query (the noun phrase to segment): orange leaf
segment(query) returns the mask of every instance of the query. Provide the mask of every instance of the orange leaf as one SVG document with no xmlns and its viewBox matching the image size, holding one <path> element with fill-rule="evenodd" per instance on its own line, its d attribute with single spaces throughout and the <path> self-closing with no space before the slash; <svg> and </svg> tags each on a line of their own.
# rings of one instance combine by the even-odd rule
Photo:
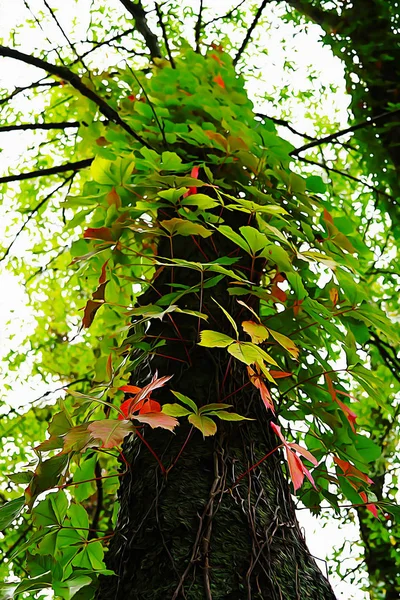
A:
<svg viewBox="0 0 400 600">
<path fill-rule="evenodd" d="M 329 291 L 329 295 L 332 303 L 335 307 L 338 302 L 339 298 L 339 294 L 337 289 L 335 288 L 331 288 Z"/>
<path fill-rule="evenodd" d="M 256 373 L 249 365 L 247 369 L 251 383 L 260 391 L 260 394 L 263 401 L 267 410 L 271 410 L 274 415 L 275 412 L 272 398 L 268 389 L 262 378 L 260 373 Z"/>
<path fill-rule="evenodd" d="M 118 193 L 116 191 L 114 186 L 106 196 L 106 200 L 109 206 L 110 206 L 114 205 L 116 208 L 120 208 L 122 204 L 121 199 Z"/>
<path fill-rule="evenodd" d="M 223 66 L 223 62 L 222 61 L 216 54 L 212 53 L 210 56 L 211 58 L 217 62 L 221 66 Z"/>
<path fill-rule="evenodd" d="M 270 375 L 275 379 L 285 378 L 288 377 L 292 376 L 292 373 L 288 372 L 280 371 L 270 370 Z"/>
<path fill-rule="evenodd" d="M 225 83 L 223 79 L 219 73 L 217 76 L 213 78 L 213 81 L 218 84 L 217 85 L 223 89 L 225 89 Z"/>
<path fill-rule="evenodd" d="M 350 463 L 335 456 L 332 457 L 336 465 L 338 465 L 343 472 L 343 475 L 348 478 L 349 477 L 354 477 L 363 481 L 369 484 L 373 484 L 373 480 L 369 478 L 366 474 L 360 471 Z"/>
</svg>

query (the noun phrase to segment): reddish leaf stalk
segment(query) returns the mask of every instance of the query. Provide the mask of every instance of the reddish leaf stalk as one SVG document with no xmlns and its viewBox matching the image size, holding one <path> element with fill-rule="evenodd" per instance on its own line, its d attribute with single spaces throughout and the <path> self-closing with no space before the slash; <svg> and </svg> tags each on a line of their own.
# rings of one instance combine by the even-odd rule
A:
<svg viewBox="0 0 400 600">
<path fill-rule="evenodd" d="M 247 470 L 237 478 L 233 485 L 230 489 L 233 489 L 246 475 L 259 466 L 263 462 L 271 455 L 283 445 L 281 444 L 269 452 L 264 456 L 256 463 L 254 464 Z"/>
<path fill-rule="evenodd" d="M 163 474 L 163 475 L 167 475 L 167 471 L 165 468 L 161 460 L 151 446 L 145 439 L 140 432 L 139 429 L 136 429 L 136 434 L 142 442 L 143 442 L 150 452 L 154 457 L 158 463 Z"/>
</svg>

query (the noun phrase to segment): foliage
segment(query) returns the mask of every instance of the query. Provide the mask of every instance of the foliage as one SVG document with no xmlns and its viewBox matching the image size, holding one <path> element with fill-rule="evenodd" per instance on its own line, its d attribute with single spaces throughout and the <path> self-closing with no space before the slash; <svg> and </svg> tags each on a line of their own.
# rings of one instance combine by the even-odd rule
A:
<svg viewBox="0 0 400 600">
<path fill-rule="evenodd" d="M 163 23 L 175 49 L 162 51 L 147 39 L 148 56 L 110 62 L 102 71 L 92 66 L 88 72 L 84 52 L 79 53 L 70 76 L 61 67 L 51 70 L 52 56 L 46 57 L 48 91 L 41 99 L 46 122 L 77 123 L 72 139 L 66 126 L 38 146 L 34 169 L 50 169 L 64 162 L 67 166 L 57 188 L 51 174 L 40 177 L 39 202 L 33 200 L 36 188 L 31 179 L 21 180 L 14 191 L 18 214 L 36 222 L 44 229 L 24 271 L 37 324 L 30 345 L 37 362 L 33 370 L 45 379 L 56 374 L 65 390 L 56 404 L 21 411 L 22 417 L 9 413 L 2 435 L 13 448 L 7 498 L 0 510 L 0 520 L 8 540 L 4 577 L 15 575 L 18 581 L 4 584 L 5 593 L 16 596 L 51 587 L 58 598 L 92 598 L 99 575 L 111 574 L 102 560 L 117 517 L 116 488 L 130 468 L 121 448 L 126 436 L 134 436 L 154 455 L 155 466 L 165 478 L 175 464 L 165 465 L 146 439 L 147 427 L 171 430 L 187 420 L 199 436 L 210 437 L 231 420 L 231 428 L 249 426 L 254 413 L 235 410 L 240 390 L 212 401 L 188 397 L 161 371 L 145 387 L 135 380 L 135 372 L 154 357 L 163 357 L 167 340 L 150 334 L 153 322 L 171 323 L 190 363 L 190 355 L 197 346 L 228 365 L 226 378 L 237 368 L 248 374 L 245 386 L 253 386 L 276 438 L 276 453 L 283 446 L 294 491 L 305 506 L 317 513 L 327 502 L 338 515 L 342 505 L 369 510 L 370 528 L 394 537 L 395 529 L 382 532 L 382 521 L 391 527 L 398 508 L 394 503 L 397 481 L 393 474 L 389 495 L 373 495 L 373 480 L 392 459 L 398 438 L 392 426 L 399 412 L 393 398 L 398 386 L 380 352 L 382 345 L 396 366 L 397 329 L 390 320 L 397 310 L 397 299 L 387 291 L 394 272 L 389 265 L 388 279 L 376 277 L 376 257 L 390 228 L 384 213 L 387 204 L 376 205 L 378 227 L 371 231 L 373 194 L 336 174 L 330 186 L 318 175 L 293 163 L 293 146 L 278 135 L 272 119 L 256 116 L 242 77 L 235 68 L 245 49 L 235 55 L 221 28 L 217 44 L 195 37 L 196 51 L 185 41 L 173 19 L 178 6 L 171 5 Z M 359 177 L 359 163 L 341 148 L 335 166 Z M 246 7 L 227 17 L 246 27 L 258 13 Z M 3 113 L 16 125 L 28 114 L 9 100 Z M 183 317 L 191 322 L 191 340 L 183 340 L 178 324 Z M 196 259 L 180 256 L 182 244 L 198 249 Z M 10 367 L 21 369 L 25 356 L 8 356 Z M 142 303 L 147 291 L 155 289 L 159 298 L 152 304 Z M 169 402 L 161 403 L 157 389 L 169 390 Z M 145 35 L 140 15 L 132 13 L 138 31 Z M 143 44 L 133 37 L 133 52 L 143 52 Z M 8 265 L 18 271 L 21 260 L 13 256 Z M 92 49 L 100 46 L 96 25 Z M 101 8 L 106 20 L 114 11 Z M 71 163 L 86 161 L 84 170 Z M 187 9 L 188 22 L 196 16 Z M 46 260 L 38 263 L 35 253 Z"/>
</svg>

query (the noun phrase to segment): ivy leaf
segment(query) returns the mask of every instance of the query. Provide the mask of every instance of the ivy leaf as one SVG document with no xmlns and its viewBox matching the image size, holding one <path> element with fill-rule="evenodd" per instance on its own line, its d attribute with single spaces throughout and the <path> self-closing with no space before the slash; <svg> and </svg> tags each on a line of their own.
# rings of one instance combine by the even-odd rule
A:
<svg viewBox="0 0 400 600">
<path fill-rule="evenodd" d="M 194 223 L 185 219 L 175 218 L 170 219 L 161 221 L 160 225 L 169 232 L 172 236 L 177 235 L 188 236 L 195 235 L 199 235 L 204 238 L 206 238 L 212 235 L 212 232 L 207 229 L 202 225 L 198 223 Z"/>
<path fill-rule="evenodd" d="M 18 517 L 22 510 L 25 504 L 25 500 L 24 495 L 20 497 L 12 500 L 3 504 L 0 508 L 0 531 L 3 531 L 7 527 Z"/>
<path fill-rule="evenodd" d="M 243 321 L 242 326 L 243 330 L 251 337 L 252 343 L 256 344 L 260 344 L 266 340 L 269 336 L 268 329 L 261 324 L 253 321 Z"/>
<path fill-rule="evenodd" d="M 174 417 L 182 417 L 187 416 L 193 412 L 185 408 L 177 403 L 172 403 L 174 404 L 164 404 L 162 408 L 162 412 L 167 415 Z"/>
<path fill-rule="evenodd" d="M 176 418 L 165 413 L 161 412 L 155 413 L 149 413 L 143 414 L 133 415 L 133 418 L 139 422 L 149 424 L 153 429 L 158 427 L 172 431 L 179 423 Z"/>
<path fill-rule="evenodd" d="M 197 344 L 200 346 L 211 347 L 209 348 L 215 347 L 219 347 L 224 348 L 228 346 L 234 341 L 231 337 L 219 332 L 210 330 L 203 330 L 200 334 L 201 341 Z"/>
<path fill-rule="evenodd" d="M 221 419 L 221 420 L 230 421 L 255 420 L 243 416 L 236 413 L 232 413 L 228 411 L 222 410 L 217 410 L 219 411 L 214 410 L 206 414 L 210 414 L 215 416 Z"/>
<path fill-rule="evenodd" d="M 297 360 L 299 354 L 299 350 L 292 340 L 288 337 L 280 333 L 275 331 L 268 328 L 268 330 L 272 337 L 283 347 Z"/>
<path fill-rule="evenodd" d="M 87 429 L 94 440 L 100 440 L 102 448 L 112 448 L 121 445 L 126 435 L 135 431 L 133 424 L 128 420 L 102 419 L 104 420 L 93 421 L 88 424 Z"/>
<path fill-rule="evenodd" d="M 190 407 L 193 412 L 197 413 L 198 408 L 195 402 L 187 396 L 177 391 L 171 390 L 172 394 L 174 394 L 176 398 L 177 398 L 183 403 Z"/>
<path fill-rule="evenodd" d="M 201 431 L 204 437 L 210 436 L 215 434 L 217 430 L 217 426 L 213 420 L 206 416 L 201 415 L 197 414 L 192 414 L 188 417 L 188 421 L 195 427 Z"/>
</svg>

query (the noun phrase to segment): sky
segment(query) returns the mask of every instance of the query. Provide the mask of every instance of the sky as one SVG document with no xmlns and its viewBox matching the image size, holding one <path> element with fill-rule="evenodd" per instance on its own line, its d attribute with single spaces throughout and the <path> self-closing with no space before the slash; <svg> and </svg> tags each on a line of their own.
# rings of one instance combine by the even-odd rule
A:
<svg viewBox="0 0 400 600">
<path fill-rule="evenodd" d="M 315 87 L 335 85 L 338 91 L 318 106 L 319 115 L 324 117 L 330 122 L 337 122 L 339 129 L 347 124 L 349 99 L 345 92 L 343 65 L 320 41 L 320 29 L 316 26 L 311 26 L 301 33 L 295 32 L 294 24 L 283 24 L 274 10 L 269 9 L 269 28 L 255 33 L 268 50 L 268 54 L 258 55 L 257 60 L 262 76 L 258 82 L 254 82 L 248 87 L 250 95 L 259 96 L 265 89 L 270 96 L 278 88 L 288 86 L 293 93 L 309 88 L 308 74 L 312 68 L 317 74 Z M 34 323 L 22 282 L 4 269 L 4 264 L 0 264 L 0 326 L 0 359 L 10 352 L 21 348 Z M 306 510 L 299 510 L 298 517 L 305 533 L 310 552 L 317 559 L 322 571 L 326 572 L 326 559 L 338 548 L 343 547 L 342 572 L 355 567 L 359 558 L 355 543 L 358 533 L 357 526 L 349 524 L 339 529 L 337 520 L 317 519 Z M 49 390 L 59 387 L 56 377 L 52 384 L 42 382 L 39 377 L 30 378 L 27 385 L 23 380 L 29 371 L 29 360 L 20 380 L 7 372 L 6 362 L 0 363 L 0 377 L 12 387 L 5 392 L 6 403 L 15 407 L 27 404 Z M 26 20 L 28 14 L 23 0 L 0 0 L 0 37 L 7 38 L 11 29 Z M 10 61 L 2 61 L 0 68 L 0 87 L 12 88 L 40 77 L 41 72 Z M 9 165 L 11 169 L 30 142 L 29 133 L 2 133 L 8 140 L 0 139 L 0 147 L 2 151 L 2 165 Z M 311 122 L 300 99 L 291 98 L 285 105 L 285 110 L 291 113 L 291 123 L 298 129 L 313 134 Z M 333 575 L 330 579 L 339 600 L 366 600 L 369 596 L 347 580 L 341 581 L 339 576 Z M 68 24 L 76 13 L 77 6 L 73 0 L 53 0 L 51 6 L 57 9 L 57 16 L 64 25 Z M 23 50 L 29 52 L 42 45 L 43 33 L 37 28 L 24 39 L 18 38 L 23 45 Z M 20 256 L 28 252 L 31 241 L 28 235 L 22 235 L 12 251 Z M 279 112 L 273 103 L 257 99 L 258 110 L 279 117 Z M 282 77 L 284 61 L 289 59 L 294 61 L 295 70 L 291 72 L 290 78 Z M 225 0 L 218 0 L 218 13 L 224 14 L 234 3 Z M 8 200 L 6 196 L 0 211 L 3 226 L 0 235 L 4 237 L 4 222 Z M 280 133 L 295 144 L 301 144 L 302 140 L 281 129 Z M 89 0 L 79 0 L 79 11 L 81 15 L 87 14 L 86 7 L 90 5 Z M 59 32 L 55 29 L 45 29 L 52 41 L 59 40 Z M 34 0 L 30 6 L 41 6 L 41 0 Z M 82 18 L 81 27 L 86 28 L 86 23 Z"/>
</svg>

